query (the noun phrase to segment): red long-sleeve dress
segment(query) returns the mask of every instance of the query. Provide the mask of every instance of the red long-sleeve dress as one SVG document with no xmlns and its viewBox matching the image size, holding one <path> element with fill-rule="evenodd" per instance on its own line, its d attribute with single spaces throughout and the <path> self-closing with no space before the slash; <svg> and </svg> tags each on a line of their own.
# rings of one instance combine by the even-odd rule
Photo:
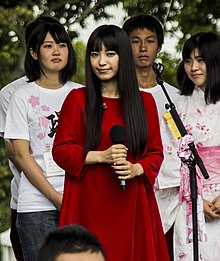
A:
<svg viewBox="0 0 220 261">
<path fill-rule="evenodd" d="M 141 93 L 146 108 L 148 125 L 148 138 L 145 153 L 135 160 L 129 152 L 127 158 L 132 164 L 137 162 L 141 164 L 144 170 L 145 174 L 126 181 L 126 191 L 122 191 L 117 176 L 113 171 L 110 165 L 106 164 L 98 164 L 85 165 L 85 157 L 83 154 L 83 146 L 85 141 L 84 112 L 86 100 L 86 88 L 81 88 L 73 91 L 68 95 L 63 105 L 60 115 L 53 150 L 53 157 L 57 164 L 65 170 L 65 179 L 63 201 L 60 216 L 60 226 L 76 223 L 85 227 L 94 233 L 99 239 L 107 254 L 107 261 L 167 261 L 169 260 L 165 241 L 158 209 L 153 190 L 153 186 L 163 159 L 162 145 L 161 141 L 157 111 L 154 99 L 149 93 Z M 96 148 L 97 151 L 102 151 L 110 147 L 112 144 L 109 133 L 112 126 L 118 124 L 124 124 L 120 99 L 106 98 L 104 96 L 103 101 L 106 105 L 104 111 L 100 144 Z"/>
</svg>

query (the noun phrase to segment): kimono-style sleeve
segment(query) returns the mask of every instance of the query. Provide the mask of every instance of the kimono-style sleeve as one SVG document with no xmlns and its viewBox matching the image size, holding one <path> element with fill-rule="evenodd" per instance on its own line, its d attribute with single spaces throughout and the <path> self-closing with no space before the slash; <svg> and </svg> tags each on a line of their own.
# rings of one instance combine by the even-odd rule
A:
<svg viewBox="0 0 220 261">
<path fill-rule="evenodd" d="M 86 98 L 85 92 L 85 88 L 81 88 L 79 89 L 73 90 L 69 93 L 64 102 L 60 112 L 57 129 L 52 151 L 53 158 L 56 163 L 63 169 L 64 169 L 67 175 L 70 175 L 77 179 L 81 178 L 83 168 L 85 163 L 85 157 L 86 157 L 83 153 L 83 148 L 85 140 L 85 130 L 83 122 L 85 103 Z"/>
<path fill-rule="evenodd" d="M 156 179 L 158 175 L 160 167 L 162 163 L 163 159 L 163 149 L 160 132 L 160 128 L 157 109 L 155 101 L 153 97 L 150 93 L 143 92 L 142 95 L 144 103 L 146 110 L 147 119 L 148 133 L 147 144 L 146 148 L 145 153 L 142 157 L 143 158 L 137 162 L 143 167 L 145 176 L 147 180 L 153 188 Z"/>
</svg>

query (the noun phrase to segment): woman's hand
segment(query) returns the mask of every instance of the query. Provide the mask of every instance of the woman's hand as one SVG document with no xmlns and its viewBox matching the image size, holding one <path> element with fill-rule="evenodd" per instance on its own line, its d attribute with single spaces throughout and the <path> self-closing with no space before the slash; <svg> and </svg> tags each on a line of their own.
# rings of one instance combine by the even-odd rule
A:
<svg viewBox="0 0 220 261">
<path fill-rule="evenodd" d="M 138 164 L 133 164 L 130 162 L 124 159 L 123 159 L 116 161 L 112 166 L 112 167 L 114 170 L 115 174 L 117 174 L 119 179 L 121 179 L 125 180 L 134 178 L 134 177 L 142 175 L 144 173 L 143 169 L 141 165 L 137 163 Z"/>
<path fill-rule="evenodd" d="M 212 209 L 213 205 L 212 202 L 209 201 L 205 199 L 203 201 L 204 209 L 204 213 L 206 222 L 208 222 L 212 221 L 216 218 L 219 218 L 219 215 L 215 213 Z"/>
<path fill-rule="evenodd" d="M 128 150 L 125 145 L 121 144 L 114 144 L 106 150 L 102 152 L 102 162 L 105 163 L 112 164 L 120 160 L 125 160 L 127 156 L 127 152 Z"/>
<path fill-rule="evenodd" d="M 214 213 L 219 215 L 220 218 L 220 196 L 216 197 L 211 203 L 212 203 L 211 209 Z"/>
<path fill-rule="evenodd" d="M 56 191 L 55 192 L 52 197 L 52 200 L 51 200 L 53 204 L 57 209 L 59 211 L 60 211 L 62 202 L 63 194 Z"/>
<path fill-rule="evenodd" d="M 121 144 L 114 144 L 106 150 L 102 151 L 89 151 L 87 154 L 85 162 L 87 164 L 92 164 L 101 163 L 112 164 L 117 161 L 122 159 L 126 159 L 128 150 L 125 145 Z"/>
</svg>

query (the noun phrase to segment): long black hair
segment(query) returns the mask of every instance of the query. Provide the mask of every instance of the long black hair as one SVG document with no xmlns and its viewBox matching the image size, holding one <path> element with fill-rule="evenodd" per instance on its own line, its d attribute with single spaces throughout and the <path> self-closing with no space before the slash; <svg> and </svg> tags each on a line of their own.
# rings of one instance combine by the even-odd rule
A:
<svg viewBox="0 0 220 261">
<path fill-rule="evenodd" d="M 206 103 L 215 103 L 220 100 L 220 37 L 216 34 L 212 32 L 199 32 L 192 36 L 185 42 L 182 53 L 182 60 L 178 67 L 177 74 L 177 81 L 181 91 L 180 94 L 183 95 L 188 95 L 188 96 L 192 94 L 195 88 L 195 84 L 190 80 L 186 73 L 184 69 L 184 61 L 190 58 L 192 51 L 198 48 L 199 54 L 205 62 L 206 66 L 206 76 L 207 74 L 205 93 L 205 99 Z"/>
<path fill-rule="evenodd" d="M 139 153 L 143 152 L 146 146 L 147 136 L 147 131 L 146 114 L 144 106 L 138 86 L 132 51 L 129 39 L 127 35 L 120 27 L 113 25 L 102 25 L 95 29 L 91 35 L 88 41 L 86 53 L 86 76 L 87 96 L 87 100 L 85 112 L 85 116 L 87 128 L 87 137 L 84 151 L 85 153 L 98 145 L 101 135 L 102 116 L 103 114 L 102 103 L 101 82 L 93 72 L 91 66 L 90 60 L 91 52 L 96 51 L 100 51 L 103 44 L 107 50 L 114 51 L 119 55 L 119 70 L 117 75 L 119 95 L 121 99 L 127 134 L 128 146 L 131 148 L 134 155 L 138 155 Z"/>
</svg>

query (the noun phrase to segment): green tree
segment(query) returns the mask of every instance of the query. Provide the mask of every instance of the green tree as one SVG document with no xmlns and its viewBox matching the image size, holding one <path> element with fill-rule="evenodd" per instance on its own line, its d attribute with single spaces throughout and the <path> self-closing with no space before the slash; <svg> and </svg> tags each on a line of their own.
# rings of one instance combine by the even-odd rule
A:
<svg viewBox="0 0 220 261">
<path fill-rule="evenodd" d="M 85 27 L 85 21 L 91 14 L 96 21 L 102 18 L 107 18 L 111 17 L 111 14 L 106 14 L 105 8 L 111 5 L 117 5 L 119 1 L 111 0 L 102 0 L 96 1 L 92 0 L 88 1 L 70 0 L 59 1 L 55 0 L 49 0 L 45 1 L 39 0 L 1 0 L 0 5 L 0 56 L 1 60 L 0 67 L 0 89 L 7 83 L 21 76 L 24 72 L 23 66 L 24 62 L 25 47 L 24 38 L 24 32 L 26 24 L 35 17 L 36 13 L 54 16 L 59 19 L 61 23 L 65 25 L 72 40 L 77 37 L 77 33 L 71 29 L 71 24 L 78 23 L 83 27 Z"/>
<path fill-rule="evenodd" d="M 76 54 L 77 64 L 77 69 L 76 73 L 73 77 L 73 81 L 80 83 L 84 85 L 85 85 L 85 58 L 86 44 L 81 41 L 74 41 L 73 46 Z"/>
<path fill-rule="evenodd" d="M 25 24 L 32 19 L 33 19 L 33 15 L 31 11 L 25 8 L 21 7 L 16 7 L 13 9 L 5 9 L 0 6 L 0 61 L 1 59 L 0 68 L 0 86 L 2 87 L 7 83 L 23 74 L 24 52 L 25 48 L 24 37 L 24 31 L 23 29 Z"/>
<path fill-rule="evenodd" d="M 199 31 L 206 31 L 210 30 L 216 32 L 220 32 L 220 1 L 210 0 L 193 0 L 195 1 L 187 0 L 171 0 L 167 1 L 157 0 L 152 1 L 140 0 L 127 0 L 123 2 L 123 7 L 127 12 L 129 16 L 132 15 L 142 13 L 148 13 L 154 15 L 159 18 L 164 26 L 165 34 L 176 35 L 180 38 L 180 46 L 181 48 L 184 41 L 188 39 L 190 35 Z"/>
</svg>

